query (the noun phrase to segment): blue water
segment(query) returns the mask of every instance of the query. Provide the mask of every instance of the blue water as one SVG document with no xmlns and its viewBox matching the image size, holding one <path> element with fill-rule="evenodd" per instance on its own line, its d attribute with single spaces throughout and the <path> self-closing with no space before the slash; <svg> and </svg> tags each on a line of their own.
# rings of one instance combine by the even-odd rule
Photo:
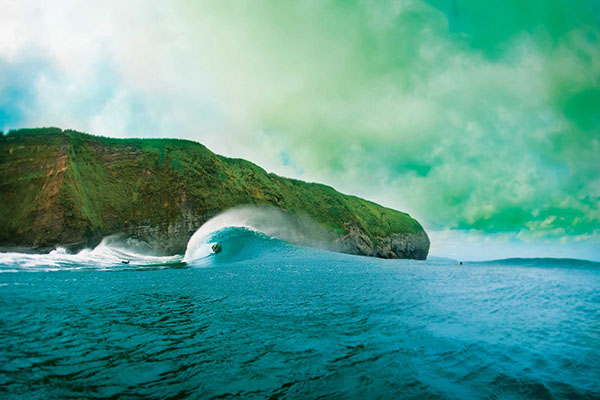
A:
<svg viewBox="0 0 600 400">
<path fill-rule="evenodd" d="M 499 398 L 600 398 L 600 264 L 569 260 L 509 260 L 458 265 L 450 261 L 381 260 L 298 247 L 239 227 L 214 232 L 204 243 L 220 241 L 223 252 L 185 263 L 181 257 L 155 258 L 106 247 L 72 257 L 60 251 L 44 256 L 0 254 L 0 397 L 9 399 L 36 398 L 275 398 Z M 130 264 L 121 264 L 119 258 L 132 259 Z"/>
</svg>

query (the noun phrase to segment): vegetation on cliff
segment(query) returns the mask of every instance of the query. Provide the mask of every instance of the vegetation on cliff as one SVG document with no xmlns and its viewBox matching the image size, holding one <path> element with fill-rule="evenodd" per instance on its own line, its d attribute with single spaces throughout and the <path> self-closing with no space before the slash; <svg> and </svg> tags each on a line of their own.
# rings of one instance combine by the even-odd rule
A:
<svg viewBox="0 0 600 400">
<path fill-rule="evenodd" d="M 175 139 L 119 139 L 102 137 L 55 128 L 13 130 L 0 138 L 0 247 L 50 248 L 57 245 L 92 246 L 104 236 L 118 232 L 134 232 L 143 226 L 166 236 L 170 233 L 189 237 L 205 220 L 226 209 L 243 204 L 271 205 L 298 215 L 306 215 L 342 238 L 357 230 L 374 244 L 393 234 L 425 234 L 420 224 L 408 215 L 353 196 L 344 195 L 325 185 L 284 178 L 267 172 L 251 162 L 216 155 L 199 143 Z M 170 250 L 180 250 L 180 240 Z"/>
</svg>

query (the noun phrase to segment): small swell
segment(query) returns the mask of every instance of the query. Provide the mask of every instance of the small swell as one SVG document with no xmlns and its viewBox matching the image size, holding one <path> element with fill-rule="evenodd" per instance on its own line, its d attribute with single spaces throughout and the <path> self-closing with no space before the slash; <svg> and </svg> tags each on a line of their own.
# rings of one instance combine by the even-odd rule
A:
<svg viewBox="0 0 600 400">
<path fill-rule="evenodd" d="M 504 259 L 476 262 L 466 262 L 466 264 L 483 264 L 487 265 L 510 266 L 539 267 L 554 268 L 562 267 L 583 268 L 600 268 L 600 262 L 581 259 L 559 258 L 509 258 Z"/>
</svg>

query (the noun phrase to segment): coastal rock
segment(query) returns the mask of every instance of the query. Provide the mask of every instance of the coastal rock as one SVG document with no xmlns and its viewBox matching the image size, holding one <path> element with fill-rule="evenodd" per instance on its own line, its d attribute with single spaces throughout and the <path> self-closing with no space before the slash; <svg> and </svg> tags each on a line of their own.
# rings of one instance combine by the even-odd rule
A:
<svg viewBox="0 0 600 400">
<path fill-rule="evenodd" d="M 391 259 L 406 258 L 411 259 L 424 260 L 427 258 L 430 242 L 428 237 L 424 230 L 414 233 L 393 233 L 388 236 L 378 237 L 371 239 L 362 231 L 355 227 L 350 227 L 349 232 L 341 237 L 341 241 L 344 251 L 351 254 L 365 255 Z"/>
</svg>

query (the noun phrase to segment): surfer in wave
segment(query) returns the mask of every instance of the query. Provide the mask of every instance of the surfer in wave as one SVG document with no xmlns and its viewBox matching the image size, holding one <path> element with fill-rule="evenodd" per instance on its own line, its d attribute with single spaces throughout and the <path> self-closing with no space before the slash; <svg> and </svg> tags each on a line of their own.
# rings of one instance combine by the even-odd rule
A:
<svg viewBox="0 0 600 400">
<path fill-rule="evenodd" d="M 217 243 L 214 243 L 211 248 L 214 254 L 218 254 L 222 249 L 221 245 Z"/>
</svg>

